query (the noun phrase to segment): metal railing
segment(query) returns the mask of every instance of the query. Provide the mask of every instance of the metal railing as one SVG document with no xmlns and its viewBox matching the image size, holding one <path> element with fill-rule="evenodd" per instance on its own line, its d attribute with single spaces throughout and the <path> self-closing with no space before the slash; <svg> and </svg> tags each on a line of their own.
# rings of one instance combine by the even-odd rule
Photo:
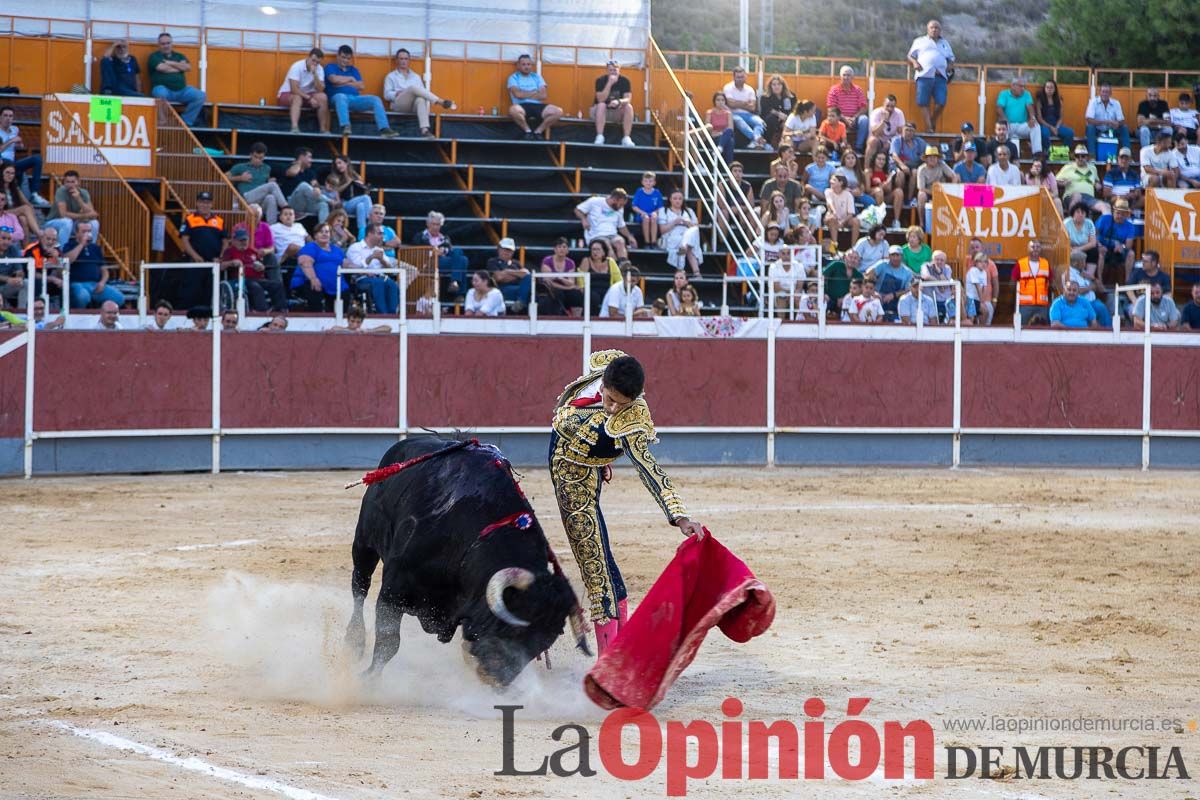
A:
<svg viewBox="0 0 1200 800">
<path fill-rule="evenodd" d="M 81 187 L 87 190 L 101 222 L 100 231 L 97 241 L 108 256 L 119 266 L 122 278 L 131 279 L 136 266 L 148 257 L 150 249 L 150 213 L 148 208 L 97 146 L 91 142 L 79 119 L 54 95 L 46 95 L 42 103 L 61 115 L 61 119 L 71 127 L 62 144 L 53 145 L 56 151 L 53 162 L 70 163 L 81 179 Z M 61 175 L 55 174 L 54 178 L 61 183 Z"/>
<path fill-rule="evenodd" d="M 246 202 L 182 120 L 170 103 L 160 99 L 156 102 L 158 119 L 156 162 L 158 173 L 166 180 L 168 189 L 176 201 L 188 212 L 194 209 L 197 196 L 202 191 L 211 193 L 214 212 L 225 218 L 226 230 L 230 232 L 235 224 L 247 222 Z"/>
</svg>

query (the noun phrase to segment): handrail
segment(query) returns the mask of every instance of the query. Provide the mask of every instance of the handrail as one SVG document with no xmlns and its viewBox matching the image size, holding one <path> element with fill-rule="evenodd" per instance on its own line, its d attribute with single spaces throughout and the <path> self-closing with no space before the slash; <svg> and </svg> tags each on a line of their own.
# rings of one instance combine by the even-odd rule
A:
<svg viewBox="0 0 1200 800">
<path fill-rule="evenodd" d="M 247 220 L 246 203 L 240 194 L 168 102 L 159 98 L 156 102 L 158 114 L 158 150 L 156 154 L 158 170 L 175 200 L 188 212 L 194 209 L 197 194 L 203 190 L 212 194 L 213 209 L 226 218 L 227 230 L 232 230 L 234 225 Z"/>
<path fill-rule="evenodd" d="M 77 117 L 53 93 L 43 97 L 43 115 L 49 109 L 58 112 L 65 124 L 70 124 L 71 131 L 64 141 L 74 143 L 54 145 L 59 156 L 52 161 L 59 163 L 69 163 L 86 183 L 83 188 L 87 189 L 101 222 L 99 234 L 96 240 L 119 267 L 122 279 L 132 280 L 134 267 L 146 258 L 149 252 L 150 212 L 138 195 L 105 156 L 100 148 L 93 144 Z M 55 179 L 61 181 L 61 175 L 53 174 Z M 43 158 L 47 149 L 43 144 Z"/>
</svg>

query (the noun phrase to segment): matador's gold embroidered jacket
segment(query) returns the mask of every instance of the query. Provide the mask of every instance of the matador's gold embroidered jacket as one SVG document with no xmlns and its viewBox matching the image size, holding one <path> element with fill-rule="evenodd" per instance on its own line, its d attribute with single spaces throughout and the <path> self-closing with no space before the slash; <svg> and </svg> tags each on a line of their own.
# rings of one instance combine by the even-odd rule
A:
<svg viewBox="0 0 1200 800">
<path fill-rule="evenodd" d="M 618 350 L 607 350 L 592 354 L 589 360 L 589 371 L 569 384 L 557 400 L 553 423 L 558 440 L 551 459 L 551 470 L 558 460 L 585 467 L 599 468 L 614 462 L 623 450 L 634 464 L 643 483 L 658 503 L 671 523 L 687 515 L 686 509 L 673 484 L 651 453 L 650 445 L 658 441 L 645 397 L 639 397 L 629 406 L 611 417 L 599 404 L 580 408 L 570 405 L 582 392 L 599 379 L 610 362 L 626 354 Z"/>
</svg>

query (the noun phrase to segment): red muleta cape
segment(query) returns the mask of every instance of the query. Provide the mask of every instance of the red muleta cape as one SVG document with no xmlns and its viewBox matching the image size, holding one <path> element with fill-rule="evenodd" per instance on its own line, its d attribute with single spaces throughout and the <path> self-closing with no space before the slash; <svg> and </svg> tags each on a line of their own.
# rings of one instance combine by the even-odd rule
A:
<svg viewBox="0 0 1200 800">
<path fill-rule="evenodd" d="M 732 641 L 743 643 L 767 630 L 774 618 L 775 602 L 770 590 L 756 578 L 746 565 L 705 530 L 704 539 L 687 538 L 679 547 L 673 559 L 584 680 L 584 689 L 594 703 L 608 710 L 626 706 L 646 710 L 656 706 L 694 658 L 709 629 L 716 626 Z"/>
</svg>

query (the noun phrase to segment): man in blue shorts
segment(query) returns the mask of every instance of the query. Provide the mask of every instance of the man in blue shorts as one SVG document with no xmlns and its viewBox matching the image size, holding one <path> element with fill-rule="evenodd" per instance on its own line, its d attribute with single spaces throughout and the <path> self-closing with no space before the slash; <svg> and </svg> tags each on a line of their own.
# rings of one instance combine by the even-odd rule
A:
<svg viewBox="0 0 1200 800">
<path fill-rule="evenodd" d="M 927 25 L 927 35 L 916 38 L 910 48 L 907 58 L 915 72 L 917 104 L 921 109 L 927 132 L 934 132 L 947 99 L 948 84 L 955 58 L 951 45 L 942 35 L 941 23 L 937 20 L 930 20 Z"/>
<path fill-rule="evenodd" d="M 508 111 L 509 115 L 523 132 L 525 139 L 533 140 L 540 139 L 563 115 L 563 110 L 558 106 L 546 103 L 548 96 L 547 85 L 543 78 L 534 71 L 534 63 L 530 54 L 521 54 L 517 61 L 517 69 L 509 78 L 506 85 L 512 104 Z M 531 129 L 530 124 L 536 124 L 537 128 Z"/>
</svg>

